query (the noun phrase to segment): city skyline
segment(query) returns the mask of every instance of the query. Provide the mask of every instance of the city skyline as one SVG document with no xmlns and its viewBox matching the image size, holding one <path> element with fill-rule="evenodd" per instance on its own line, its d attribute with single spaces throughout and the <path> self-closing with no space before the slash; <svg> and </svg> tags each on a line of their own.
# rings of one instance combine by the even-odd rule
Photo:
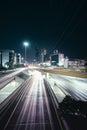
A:
<svg viewBox="0 0 87 130">
<path fill-rule="evenodd" d="M 67 56 L 70 58 L 86 58 L 87 56 L 86 47 L 87 49 L 87 40 L 86 36 L 87 32 L 87 26 L 86 22 L 87 16 L 87 11 L 86 4 L 87 4 L 86 0 L 81 1 L 77 0 L 69 1 L 68 0 L 64 1 L 64 0 L 55 1 L 49 0 L 51 1 L 43 1 L 43 2 L 38 0 L 37 2 L 35 1 L 25 1 L 21 0 L 13 2 L 9 0 L 5 2 L 1 2 L 0 9 L 0 19 L 1 17 L 0 26 L 0 49 L 12 49 L 18 52 L 21 52 L 24 57 L 24 49 L 23 42 L 27 40 L 30 44 L 30 45 L 27 49 L 27 57 L 31 62 L 34 58 L 35 54 L 35 47 L 37 47 L 40 49 L 46 48 L 47 49 L 49 54 L 53 52 L 53 50 L 54 50 L 58 49 L 61 53 L 61 51 Z"/>
</svg>

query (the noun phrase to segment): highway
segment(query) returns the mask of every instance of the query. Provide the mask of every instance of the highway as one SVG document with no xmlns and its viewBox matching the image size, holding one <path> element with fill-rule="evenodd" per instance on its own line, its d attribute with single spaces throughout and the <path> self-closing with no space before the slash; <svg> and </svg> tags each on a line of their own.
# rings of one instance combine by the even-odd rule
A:
<svg viewBox="0 0 87 130">
<path fill-rule="evenodd" d="M 0 74 L 0 89 L 4 88 L 2 87 L 4 86 L 8 83 L 12 81 L 14 79 L 15 75 L 16 75 L 23 71 L 27 69 L 28 68 L 18 68 L 20 69 L 16 69 L 13 71 L 7 71 L 3 73 Z"/>
<path fill-rule="evenodd" d="M 66 129 L 67 130 L 87 130 L 87 79 L 85 78 L 81 78 L 66 76 L 62 75 L 50 74 L 52 73 L 48 74 L 47 73 L 48 82 L 49 82 L 52 89 L 55 94 L 56 97 L 58 101 L 59 107 L 59 108 L 62 112 L 61 118 L 62 116 L 63 118 L 65 123 Z"/>
<path fill-rule="evenodd" d="M 59 88 L 64 92 L 68 94 L 73 98 L 76 100 L 87 101 L 87 79 L 85 78 L 80 78 L 68 76 L 59 75 L 53 74 L 49 74 L 50 79 L 49 79 L 52 84 L 52 82 L 56 83 L 57 87 Z"/>
<path fill-rule="evenodd" d="M 3 73 L 0 74 L 0 84 L 7 79 L 8 79 L 14 76 L 23 71 L 27 69 L 28 68 L 18 68 L 20 69 L 16 69 L 13 71 L 7 71 Z"/>
<path fill-rule="evenodd" d="M 1 86 L 0 93 L 0 103 L 1 101 L 0 108 L 0 129 L 3 130 L 10 130 L 8 129 L 15 130 L 76 130 L 82 130 L 86 130 L 87 128 L 86 121 L 87 123 L 87 116 L 86 118 L 82 116 L 69 115 L 65 116 L 66 115 L 61 114 L 60 103 L 65 99 L 66 95 L 67 95 L 71 96 L 74 100 L 79 101 L 87 102 L 87 79 L 83 78 L 79 78 L 55 74 L 40 72 L 36 70 L 32 70 L 19 69 L 21 70 L 12 73 L 2 78 L 1 81 L 0 88 Z M 1 88 L 2 84 L 6 83 L 7 81 L 11 82 L 6 85 L 7 86 L 2 87 Z M 13 76 L 13 79 L 15 75 L 15 80 L 9 81 Z M 6 100 L 6 98 L 8 99 L 10 100 Z M 7 97 L 12 97 L 10 98 Z"/>
<path fill-rule="evenodd" d="M 27 80 L 24 86 L 15 96 L 9 103 L 5 109 L 0 113 L 0 129 L 3 130 L 39 130 L 63 130 L 63 125 L 60 120 L 59 115 L 55 107 L 55 103 L 52 101 L 52 97 L 50 95 L 50 91 L 49 93 L 47 84 L 45 84 L 42 76 L 40 72 L 36 71 L 33 74 L 31 80 L 30 78 L 28 79 Z"/>
</svg>

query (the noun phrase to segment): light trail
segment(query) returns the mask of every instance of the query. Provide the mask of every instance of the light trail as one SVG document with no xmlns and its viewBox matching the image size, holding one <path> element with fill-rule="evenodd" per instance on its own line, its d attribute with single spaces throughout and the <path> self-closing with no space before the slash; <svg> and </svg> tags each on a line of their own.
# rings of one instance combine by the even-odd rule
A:
<svg viewBox="0 0 87 130">
<path fill-rule="evenodd" d="M 55 112 L 55 117 L 52 113 L 51 107 L 54 105 L 50 106 L 49 97 L 46 90 L 46 86 L 45 86 L 43 81 L 43 77 L 40 72 L 36 71 L 33 73 L 32 80 L 30 83 L 29 82 L 25 88 L 25 90 L 22 95 L 20 100 L 15 107 L 6 125 L 5 124 L 5 128 L 11 128 L 9 127 L 14 126 L 14 130 L 22 130 L 20 129 L 29 130 L 47 130 L 49 128 L 50 130 L 54 130 L 58 125 L 58 121 Z M 15 118 L 15 122 L 14 120 Z"/>
<path fill-rule="evenodd" d="M 52 81 L 53 79 L 55 83 L 56 81 L 57 86 L 61 89 L 63 89 L 67 91 L 71 96 L 77 100 L 87 101 L 87 79 L 76 78 L 74 77 L 65 76 L 57 75 L 52 75 L 51 73 L 50 77 L 51 75 Z"/>
<path fill-rule="evenodd" d="M 27 69 L 28 68 L 20 68 L 22 69 L 18 69 L 18 70 L 7 75 L 1 78 L 0 79 L 0 84 L 4 82 L 7 82 L 5 81 L 11 78 L 21 72 Z"/>
</svg>

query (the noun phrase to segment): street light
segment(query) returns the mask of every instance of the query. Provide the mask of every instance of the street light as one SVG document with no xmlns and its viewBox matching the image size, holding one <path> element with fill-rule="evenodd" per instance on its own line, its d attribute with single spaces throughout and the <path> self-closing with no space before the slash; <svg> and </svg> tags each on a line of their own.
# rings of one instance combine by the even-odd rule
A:
<svg viewBox="0 0 87 130">
<path fill-rule="evenodd" d="M 29 43 L 28 42 L 24 42 L 25 50 L 25 65 L 26 63 L 26 49 L 29 45 Z"/>
</svg>

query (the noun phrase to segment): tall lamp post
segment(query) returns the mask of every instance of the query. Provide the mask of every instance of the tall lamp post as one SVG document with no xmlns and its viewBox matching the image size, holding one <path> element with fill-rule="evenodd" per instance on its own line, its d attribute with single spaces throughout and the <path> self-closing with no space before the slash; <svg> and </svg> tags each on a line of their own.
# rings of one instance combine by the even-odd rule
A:
<svg viewBox="0 0 87 130">
<path fill-rule="evenodd" d="M 26 63 L 26 49 L 29 45 L 29 43 L 28 42 L 24 42 L 25 50 L 25 65 Z"/>
</svg>

